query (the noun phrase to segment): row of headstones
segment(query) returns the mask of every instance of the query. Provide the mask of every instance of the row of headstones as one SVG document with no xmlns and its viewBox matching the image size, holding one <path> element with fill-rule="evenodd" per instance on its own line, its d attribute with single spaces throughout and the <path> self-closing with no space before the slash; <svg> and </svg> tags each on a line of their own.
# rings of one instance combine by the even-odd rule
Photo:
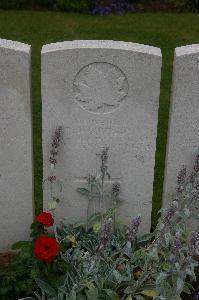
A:
<svg viewBox="0 0 199 300">
<path fill-rule="evenodd" d="M 50 170 L 49 161 L 52 131 L 58 126 L 62 126 L 64 133 L 64 141 L 60 149 L 56 174 L 57 178 L 61 179 L 63 187 L 62 198 L 56 214 L 58 220 L 72 222 L 86 218 L 87 200 L 77 195 L 76 188 L 85 184 L 85 176 L 89 173 L 95 174 L 100 164 L 98 152 L 105 146 L 109 146 L 109 161 L 108 166 L 112 178 L 106 183 L 111 185 L 114 181 L 121 182 L 121 190 L 124 201 L 119 211 L 119 217 L 127 223 L 131 217 L 141 213 L 143 221 L 141 230 L 146 232 L 150 229 L 155 157 L 162 56 L 160 49 L 151 46 L 115 41 L 69 41 L 42 46 L 42 115 L 44 179 L 48 176 Z M 0 251 L 9 249 L 13 241 L 29 239 L 29 227 L 33 219 L 33 168 L 32 145 L 31 96 L 31 54 L 29 45 L 0 39 Z M 182 164 L 191 166 L 194 155 L 198 149 L 199 117 L 199 45 L 175 48 L 173 80 L 164 187 L 164 204 L 168 203 L 175 189 L 177 174 Z M 44 191 L 44 209 L 46 209 L 49 193 Z"/>
</svg>

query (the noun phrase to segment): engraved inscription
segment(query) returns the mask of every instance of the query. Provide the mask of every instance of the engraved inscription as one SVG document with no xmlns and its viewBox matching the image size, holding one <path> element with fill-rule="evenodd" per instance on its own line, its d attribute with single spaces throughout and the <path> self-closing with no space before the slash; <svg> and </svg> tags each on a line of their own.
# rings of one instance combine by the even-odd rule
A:
<svg viewBox="0 0 199 300">
<path fill-rule="evenodd" d="M 73 85 L 73 89 L 76 100 L 82 108 L 90 112 L 95 113 L 108 113 L 114 110 L 119 107 L 127 95 L 128 93 L 128 82 L 126 77 L 124 73 L 116 66 L 112 64 L 104 62 L 96 62 L 88 65 L 81 69 L 77 74 L 74 80 Z"/>
</svg>

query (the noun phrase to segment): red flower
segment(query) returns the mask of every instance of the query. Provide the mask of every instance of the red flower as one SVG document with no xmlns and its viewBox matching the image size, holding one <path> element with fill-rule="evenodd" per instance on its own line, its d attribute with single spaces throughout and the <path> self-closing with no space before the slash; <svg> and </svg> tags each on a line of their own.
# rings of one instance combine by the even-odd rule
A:
<svg viewBox="0 0 199 300">
<path fill-rule="evenodd" d="M 54 224 L 54 220 L 51 213 L 45 212 L 40 213 L 36 218 L 36 222 L 37 221 L 47 227 L 49 227 L 53 225 Z"/>
<path fill-rule="evenodd" d="M 38 259 L 48 263 L 53 261 L 57 256 L 59 252 L 59 247 L 58 243 L 55 238 L 50 237 L 43 235 L 42 235 L 35 241 L 34 248 L 34 253 L 35 255 Z"/>
</svg>

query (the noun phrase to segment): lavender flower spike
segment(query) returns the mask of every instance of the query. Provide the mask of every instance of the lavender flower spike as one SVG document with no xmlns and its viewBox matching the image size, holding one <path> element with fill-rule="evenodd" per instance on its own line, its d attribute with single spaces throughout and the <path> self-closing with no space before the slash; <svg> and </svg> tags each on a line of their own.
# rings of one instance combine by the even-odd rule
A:
<svg viewBox="0 0 199 300">
<path fill-rule="evenodd" d="M 51 157 L 50 155 L 49 161 L 51 165 L 51 170 L 53 171 L 57 162 L 56 158 L 55 158 L 58 153 L 58 148 L 62 139 L 63 130 L 61 126 L 60 126 L 58 127 L 57 127 L 52 137 L 52 143 L 51 145 L 52 147 L 50 151 Z"/>
<path fill-rule="evenodd" d="M 56 157 L 58 153 L 58 149 L 62 140 L 63 136 L 63 130 L 62 126 L 58 126 L 55 130 L 52 136 L 52 139 L 50 153 L 49 161 L 50 165 L 50 172 L 49 176 L 45 179 L 43 181 L 43 190 L 47 182 L 47 185 L 50 184 L 51 196 L 52 199 L 53 197 L 53 191 L 52 191 L 54 183 L 58 184 L 60 191 L 62 190 L 62 186 L 59 180 L 58 181 L 54 173 L 55 171 L 55 167 L 57 163 L 57 159 Z"/>
<path fill-rule="evenodd" d="M 105 220 L 103 225 L 100 237 L 100 241 L 99 250 L 101 250 L 105 248 L 109 243 L 111 239 L 112 233 L 113 222 L 112 218 L 107 219 L 109 220 Z"/>
<path fill-rule="evenodd" d="M 194 168 L 195 172 L 198 172 L 199 170 L 199 153 L 198 153 L 195 158 L 195 163 Z"/>
<path fill-rule="evenodd" d="M 112 193 L 116 195 L 118 195 L 120 191 L 120 183 L 118 182 L 114 182 L 116 183 L 113 183 L 112 189 Z"/>
<path fill-rule="evenodd" d="M 63 130 L 61 126 L 60 126 L 58 127 L 57 127 L 55 131 L 53 136 L 52 137 L 52 147 L 54 148 L 58 148 L 61 140 L 62 138 L 62 132 Z"/>
<path fill-rule="evenodd" d="M 171 250 L 171 254 L 169 258 L 170 263 L 173 264 L 178 260 L 178 256 L 183 246 L 181 238 L 181 235 L 178 231 L 175 236 L 175 240 L 172 251 Z"/>
<path fill-rule="evenodd" d="M 179 173 L 178 172 L 177 180 L 178 184 L 182 184 L 186 178 L 187 170 L 185 165 L 183 165 Z"/>
<path fill-rule="evenodd" d="M 189 240 L 189 251 L 192 256 L 197 255 L 199 255 L 199 232 L 192 232 L 192 233 Z"/>
<path fill-rule="evenodd" d="M 176 200 L 172 202 L 169 208 L 166 209 L 164 215 L 163 214 L 163 219 L 162 221 L 164 225 L 169 225 L 178 208 L 178 200 L 177 202 Z"/>
<path fill-rule="evenodd" d="M 137 234 L 139 226 L 141 222 L 141 217 L 139 214 L 137 217 L 132 220 L 130 226 L 127 231 L 128 236 L 127 239 L 127 247 L 130 248 L 131 248 L 132 244 L 135 243 L 135 242 L 137 238 Z"/>
</svg>

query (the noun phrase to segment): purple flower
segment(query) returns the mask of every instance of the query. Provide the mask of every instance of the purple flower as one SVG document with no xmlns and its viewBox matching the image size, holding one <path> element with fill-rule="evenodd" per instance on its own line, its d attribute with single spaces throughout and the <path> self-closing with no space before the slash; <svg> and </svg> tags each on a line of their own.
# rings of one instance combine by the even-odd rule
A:
<svg viewBox="0 0 199 300">
<path fill-rule="evenodd" d="M 199 153 L 196 155 L 194 168 L 195 172 L 198 172 L 199 170 Z"/>
<path fill-rule="evenodd" d="M 101 4 L 101 2 L 100 0 L 98 1 L 94 1 L 94 7 L 92 11 L 93 14 L 97 14 L 103 16 L 109 15 L 113 13 L 120 14 L 118 15 L 123 15 L 125 12 L 129 11 L 133 11 L 133 7 L 130 5 L 124 0 L 115 0 L 109 1 L 110 3 L 109 5 Z"/>
<path fill-rule="evenodd" d="M 178 255 L 179 255 L 181 248 L 182 250 L 183 244 L 181 239 L 181 235 L 178 233 L 176 233 L 175 237 L 175 241 L 171 251 L 171 254 L 169 260 L 171 264 L 175 263 L 178 259 Z"/>
<path fill-rule="evenodd" d="M 199 290 L 195 291 L 193 295 L 194 295 L 194 299 L 197 300 L 199 300 L 199 291 L 197 291 Z"/>
<path fill-rule="evenodd" d="M 58 148 L 62 138 L 62 127 L 60 126 L 58 127 L 57 127 L 53 136 L 52 137 L 52 147 L 54 148 Z M 57 154 L 57 150 L 56 152 L 55 149 L 52 149 L 55 156 Z"/>
<path fill-rule="evenodd" d="M 189 239 L 189 249 L 190 255 L 198 255 L 199 253 L 199 232 L 192 232 L 192 233 Z"/>
<path fill-rule="evenodd" d="M 62 139 L 62 137 L 63 131 L 61 126 L 57 127 L 52 137 L 52 143 L 51 145 L 52 147 L 50 151 L 51 157 L 50 155 L 49 162 L 54 165 L 57 163 L 57 159 L 56 161 L 55 157 L 58 153 L 58 148 Z"/>
<path fill-rule="evenodd" d="M 57 163 L 57 159 L 55 158 L 58 153 L 58 148 L 62 139 L 63 135 L 63 131 L 61 126 L 58 126 L 52 136 L 52 142 L 50 152 L 49 162 L 50 164 L 50 171 L 51 169 L 49 176 L 45 179 L 43 181 L 43 188 L 44 188 L 46 183 L 50 183 L 51 189 L 51 197 L 52 195 L 52 186 L 56 181 L 60 187 L 60 192 L 62 188 L 61 185 L 54 174 L 55 166 Z"/>
<path fill-rule="evenodd" d="M 52 157 L 50 157 L 49 162 L 52 164 L 56 164 L 57 162 L 57 160 Z"/>
<path fill-rule="evenodd" d="M 48 176 L 48 181 L 52 183 L 54 181 L 56 181 L 56 176 L 52 175 L 53 176 Z"/>
<path fill-rule="evenodd" d="M 170 207 L 166 209 L 164 214 L 163 217 L 163 224 L 165 225 L 169 225 L 178 208 L 178 201 L 173 201 L 170 206 Z"/>
<path fill-rule="evenodd" d="M 99 250 L 103 250 L 102 249 L 106 248 L 106 246 L 110 243 L 112 235 L 113 224 L 113 220 L 110 218 L 107 220 L 105 220 L 101 231 L 100 237 L 100 241 Z"/>
<path fill-rule="evenodd" d="M 178 236 L 176 236 L 176 238 L 174 248 L 176 252 L 180 252 L 179 251 L 182 247 L 182 242 Z"/>
<path fill-rule="evenodd" d="M 179 173 L 178 172 L 177 180 L 178 184 L 179 184 L 183 183 L 186 177 L 187 171 L 186 167 L 183 165 Z"/>
<path fill-rule="evenodd" d="M 183 186 L 182 186 L 184 183 L 186 178 L 187 172 L 187 170 L 185 166 L 183 164 L 182 168 L 178 174 L 177 179 L 178 186 L 177 190 L 180 194 L 183 190 Z"/>
<path fill-rule="evenodd" d="M 116 195 L 118 195 L 120 191 L 120 183 L 118 182 L 114 182 L 116 183 L 113 183 L 112 189 L 112 193 Z"/>
<path fill-rule="evenodd" d="M 107 168 L 108 168 L 106 164 L 108 159 L 108 152 L 109 148 L 108 147 L 104 147 L 102 150 L 102 153 L 100 155 L 101 161 L 101 165 L 100 167 L 101 171 L 104 175 L 107 174 Z"/>
<path fill-rule="evenodd" d="M 131 244 L 135 242 L 137 238 L 137 234 L 139 226 L 141 222 L 141 216 L 138 216 L 132 220 L 130 226 L 127 231 L 128 236 L 127 238 L 128 242 L 132 243 Z"/>
<path fill-rule="evenodd" d="M 104 147 L 102 150 L 102 153 L 100 154 L 101 160 L 103 165 L 106 164 L 108 157 L 108 152 L 109 148 L 108 147 Z"/>
</svg>

